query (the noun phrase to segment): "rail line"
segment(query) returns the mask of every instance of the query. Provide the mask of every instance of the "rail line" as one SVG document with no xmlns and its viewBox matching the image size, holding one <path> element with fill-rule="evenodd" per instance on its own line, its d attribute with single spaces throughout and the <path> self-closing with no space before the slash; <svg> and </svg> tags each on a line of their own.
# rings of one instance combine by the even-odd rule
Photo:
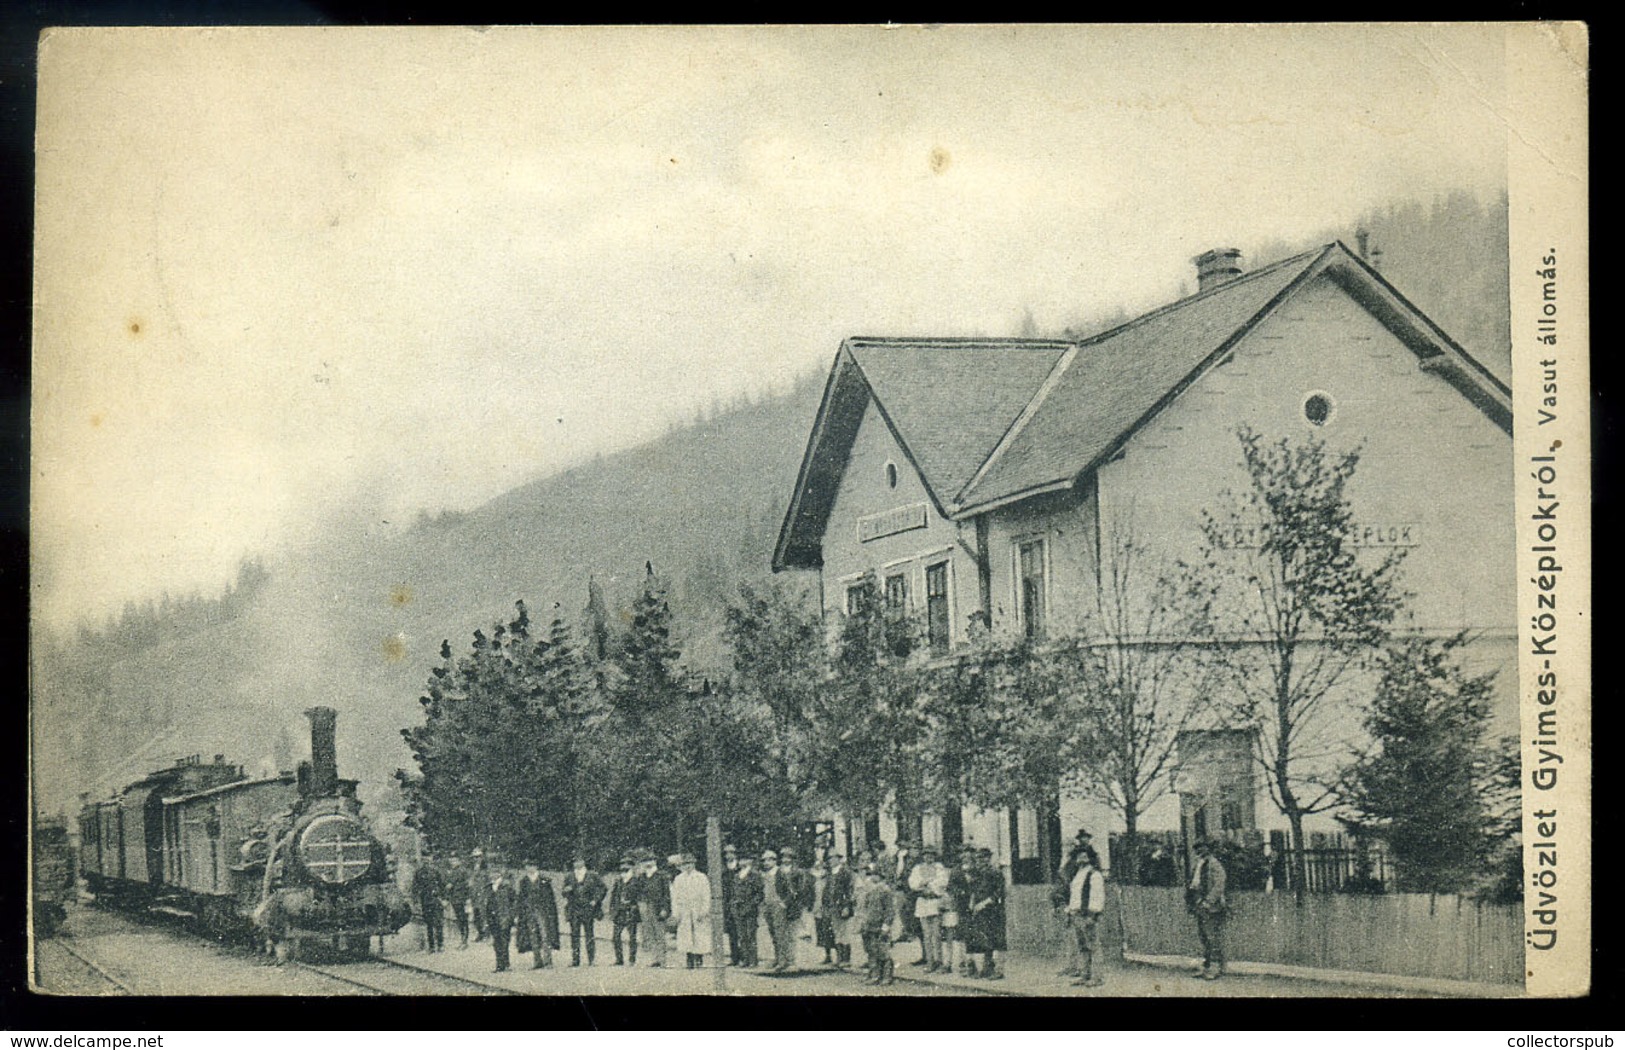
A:
<svg viewBox="0 0 1625 1050">
<path fill-rule="evenodd" d="M 375 995 L 388 996 L 408 996 L 446 994 L 470 995 L 465 989 L 476 989 L 475 994 L 490 996 L 517 996 L 520 992 L 465 977 L 385 958 L 373 957 L 366 960 L 330 966 L 313 964 L 301 961 L 292 964 L 302 969 Z M 382 982 L 366 979 L 384 977 L 380 970 L 398 975 L 411 974 L 405 980 L 385 978 Z M 443 989 L 448 984 L 457 987 L 460 991 L 448 992 Z M 443 990 L 435 991 L 435 984 L 441 985 Z"/>
<path fill-rule="evenodd" d="M 121 994 L 132 995 L 137 994 L 130 986 L 110 973 L 102 967 L 68 944 L 58 938 L 36 940 L 36 952 L 47 946 L 57 949 L 76 960 L 82 966 L 118 990 Z"/>
</svg>

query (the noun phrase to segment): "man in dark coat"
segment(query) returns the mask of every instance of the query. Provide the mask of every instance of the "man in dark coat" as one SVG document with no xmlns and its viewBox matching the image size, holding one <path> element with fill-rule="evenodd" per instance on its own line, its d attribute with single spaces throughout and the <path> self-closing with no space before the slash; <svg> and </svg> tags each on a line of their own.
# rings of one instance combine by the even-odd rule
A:
<svg viewBox="0 0 1625 1050">
<path fill-rule="evenodd" d="M 724 930 L 728 943 L 730 964 L 736 966 L 740 966 L 740 949 L 739 940 L 730 904 L 739 869 L 739 861 L 736 848 L 731 844 L 725 844 L 723 848 L 723 870 L 721 876 L 723 918 Z"/>
<path fill-rule="evenodd" d="M 740 860 L 737 870 L 725 877 L 725 884 L 731 884 L 727 897 L 730 922 L 737 940 L 738 954 L 737 966 L 754 968 L 760 965 L 758 946 L 758 929 L 763 901 L 764 888 L 761 875 L 756 872 L 751 858 L 747 856 Z"/>
<path fill-rule="evenodd" d="M 589 868 L 584 856 L 578 855 L 573 859 L 572 868 L 564 877 L 563 890 L 565 916 L 570 926 L 572 953 L 572 966 L 580 966 L 584 941 L 588 966 L 595 964 L 596 940 L 595 922 L 603 916 L 603 902 L 608 890 L 601 877 Z"/>
<path fill-rule="evenodd" d="M 800 915 L 797 884 L 793 867 L 781 867 L 776 852 L 769 850 L 762 854 L 763 912 L 774 950 L 773 970 L 777 972 L 788 971 L 795 963 L 796 935 L 795 924 Z"/>
<path fill-rule="evenodd" d="M 668 921 L 671 915 L 670 880 L 662 870 L 653 854 L 645 852 L 642 858 L 642 870 L 644 878 L 640 895 L 640 934 L 643 940 L 644 954 L 651 967 L 664 967 L 666 958 Z"/>
<path fill-rule="evenodd" d="M 470 889 L 469 872 L 463 865 L 460 857 L 453 853 L 449 860 L 445 880 L 444 894 L 446 902 L 449 907 L 460 938 L 460 949 L 467 949 L 469 941 L 469 917 Z"/>
<path fill-rule="evenodd" d="M 834 946 L 836 967 L 844 969 L 852 962 L 852 929 L 856 906 L 856 887 L 854 875 L 841 855 L 833 852 L 828 859 L 828 872 L 823 882 L 824 899 L 821 904 Z"/>
<path fill-rule="evenodd" d="M 948 907 L 953 919 L 952 941 L 958 945 L 957 951 L 960 957 L 959 973 L 966 976 L 974 975 L 976 968 L 968 956 L 967 940 L 971 921 L 971 879 L 977 867 L 977 849 L 967 846 L 961 850 L 958 864 L 950 874 L 948 882 Z M 945 931 L 949 928 L 945 921 Z"/>
<path fill-rule="evenodd" d="M 796 863 L 797 858 L 794 846 L 786 846 L 780 851 L 779 858 L 780 871 L 784 874 L 783 886 L 786 893 L 786 912 L 792 935 L 800 937 L 802 917 L 812 911 L 815 880 L 810 870 L 801 867 Z"/>
<path fill-rule="evenodd" d="M 514 882 L 497 860 L 492 858 L 487 872 L 486 891 L 483 895 L 483 905 L 488 932 L 491 937 L 496 961 L 495 970 L 499 972 L 508 970 L 510 965 L 510 937 L 517 918 L 517 905 Z"/>
<path fill-rule="evenodd" d="M 489 874 L 488 861 L 483 850 L 477 847 L 473 850 L 469 874 L 470 896 L 471 909 L 476 941 L 483 939 L 487 933 L 487 896 L 486 889 L 489 885 Z"/>
<path fill-rule="evenodd" d="M 1226 893 L 1227 873 L 1216 852 L 1215 843 L 1210 839 L 1203 839 L 1197 846 L 1198 859 L 1187 892 L 1188 909 L 1196 916 L 1199 937 L 1204 951 L 1203 967 L 1197 975 L 1206 980 L 1216 980 L 1223 974 L 1226 962 L 1225 941 L 1225 926 L 1229 911 Z"/>
<path fill-rule="evenodd" d="M 616 966 L 636 964 L 638 948 L 639 906 L 643 877 L 636 869 L 635 858 L 630 854 L 621 856 L 618 875 L 613 878 L 609 892 L 609 910 L 612 923 L 612 937 Z M 625 948 L 623 953 L 623 932 L 625 936 Z"/>
<path fill-rule="evenodd" d="M 533 968 L 543 968 L 552 966 L 552 951 L 560 947 L 559 920 L 557 902 L 551 880 L 540 871 L 539 864 L 534 860 L 526 860 L 524 876 L 518 882 L 517 901 L 520 933 L 518 951 L 534 951 Z"/>
<path fill-rule="evenodd" d="M 421 914 L 424 925 L 427 950 L 432 953 L 444 951 L 444 916 L 445 880 L 436 861 L 426 855 L 413 873 L 411 885 L 411 895 Z"/>
<path fill-rule="evenodd" d="M 1092 837 L 1086 829 L 1080 828 L 1075 834 L 1073 842 L 1066 852 L 1066 857 L 1057 873 L 1056 888 L 1052 888 L 1052 903 L 1058 895 L 1064 897 L 1066 892 L 1065 887 L 1069 887 L 1078 869 L 1078 860 L 1083 849 L 1093 849 Z"/>
</svg>

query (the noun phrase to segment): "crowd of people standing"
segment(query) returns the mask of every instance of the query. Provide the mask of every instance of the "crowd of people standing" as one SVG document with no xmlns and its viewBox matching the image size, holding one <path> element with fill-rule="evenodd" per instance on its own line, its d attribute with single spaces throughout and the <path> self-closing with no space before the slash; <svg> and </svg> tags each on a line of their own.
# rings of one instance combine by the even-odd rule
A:
<svg viewBox="0 0 1625 1050">
<path fill-rule="evenodd" d="M 489 939 L 498 972 L 510 969 L 512 952 L 532 954 L 534 969 L 550 968 L 567 928 L 572 966 L 596 966 L 599 924 L 607 918 L 615 966 L 666 967 L 674 952 L 687 969 L 707 967 L 718 919 L 726 942 L 727 965 L 779 973 L 803 969 L 798 943 L 810 939 L 823 954 L 822 967 L 840 972 L 857 969 L 856 949 L 862 949 L 862 970 L 868 983 L 889 984 L 896 978 L 895 945 L 917 941 L 923 971 L 1000 981 L 999 953 L 1006 951 L 1006 882 L 989 849 L 966 846 L 947 859 L 936 847 L 877 843 L 852 863 L 838 852 L 818 848 L 804 868 L 794 846 L 757 853 L 724 846 L 721 879 L 722 916 L 713 916 L 712 882 L 688 852 L 661 859 L 645 848 L 622 854 L 616 871 L 603 875 L 577 855 L 555 891 L 553 879 L 531 858 L 516 867 L 477 848 L 469 857 L 424 858 L 412 876 L 410 891 L 430 952 L 445 951 L 448 914 L 460 948 Z M 1068 928 L 1070 956 L 1064 973 L 1078 986 L 1100 987 L 1100 922 L 1107 900 L 1105 871 L 1087 832 L 1080 830 L 1056 876 L 1050 900 Z M 1226 873 L 1211 841 L 1200 842 L 1186 895 L 1205 954 L 1199 977 L 1216 980 L 1225 969 Z"/>
<path fill-rule="evenodd" d="M 834 850 L 815 849 L 804 866 L 795 846 L 751 852 L 725 845 L 720 883 L 723 915 L 713 916 L 711 883 L 691 853 L 673 854 L 661 861 L 650 849 L 633 849 L 620 856 L 616 871 L 602 874 L 579 855 L 557 885 L 531 858 L 516 866 L 477 848 L 468 856 L 425 857 L 413 873 L 409 889 L 431 953 L 446 951 L 448 919 L 459 950 L 488 939 L 499 971 L 510 969 L 512 953 L 532 954 L 534 969 L 550 968 L 568 928 L 572 966 L 596 966 L 599 926 L 606 918 L 615 966 L 666 967 L 670 956 L 689 969 L 705 967 L 713 950 L 713 922 L 720 922 L 729 966 L 780 973 L 804 968 L 798 944 L 809 939 L 823 954 L 820 966 L 835 971 L 855 971 L 860 965 L 868 983 L 887 984 L 895 980 L 894 944 L 918 941 L 920 956 L 912 966 L 992 980 L 1003 979 L 997 956 L 1006 949 L 1004 876 L 987 848 L 963 847 L 954 858 L 943 858 L 936 847 L 877 843 L 852 862 Z"/>
</svg>

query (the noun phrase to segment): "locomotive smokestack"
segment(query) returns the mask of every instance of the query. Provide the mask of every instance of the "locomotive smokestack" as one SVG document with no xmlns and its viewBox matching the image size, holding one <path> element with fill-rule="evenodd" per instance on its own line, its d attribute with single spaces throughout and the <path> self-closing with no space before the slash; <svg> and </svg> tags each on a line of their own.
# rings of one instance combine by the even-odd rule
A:
<svg viewBox="0 0 1625 1050">
<path fill-rule="evenodd" d="M 336 712 L 333 708 L 319 706 L 305 710 L 311 724 L 311 793 L 318 797 L 335 795 L 338 787 L 338 777 L 336 759 Z"/>
</svg>

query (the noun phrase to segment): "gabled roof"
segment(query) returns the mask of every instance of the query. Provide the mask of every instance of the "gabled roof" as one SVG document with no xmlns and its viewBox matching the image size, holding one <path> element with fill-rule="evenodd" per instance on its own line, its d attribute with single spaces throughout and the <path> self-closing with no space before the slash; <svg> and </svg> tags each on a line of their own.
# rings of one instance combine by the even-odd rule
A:
<svg viewBox="0 0 1625 1050">
<path fill-rule="evenodd" d="M 1026 424 L 991 457 L 972 485 L 955 500 L 961 507 L 1006 502 L 1011 496 L 1064 482 L 1099 458 L 1165 398 L 1175 393 L 1208 356 L 1233 344 L 1312 269 L 1316 259 L 1332 249 L 1322 248 L 1282 261 L 1157 310 L 1079 343 L 1079 350 L 1053 384 L 1042 406 L 1037 406 Z"/>
<path fill-rule="evenodd" d="M 864 411 L 873 403 L 922 481 L 939 513 L 949 515 L 953 500 L 988 457 L 1071 345 L 1065 341 L 1010 339 L 884 339 L 859 337 L 846 340 L 837 354 L 813 428 L 773 562 L 774 568 L 819 566 L 823 530 Z"/>
<path fill-rule="evenodd" d="M 967 485 L 1070 346 L 1067 342 L 1030 340 L 925 341 L 854 338 L 845 344 L 884 416 L 940 506 L 948 506 Z"/>
<path fill-rule="evenodd" d="M 1230 280 L 1083 341 L 1009 340 L 849 339 L 836 357 L 774 558 L 774 568 L 819 566 L 823 531 L 862 412 L 872 397 L 944 516 L 961 520 L 1031 495 L 1070 487 L 1110 456 L 1225 356 L 1238 341 L 1298 290 L 1323 274 L 1334 281 L 1416 353 L 1419 365 L 1443 377 L 1510 435 L 1510 389 L 1339 241 Z"/>
</svg>

